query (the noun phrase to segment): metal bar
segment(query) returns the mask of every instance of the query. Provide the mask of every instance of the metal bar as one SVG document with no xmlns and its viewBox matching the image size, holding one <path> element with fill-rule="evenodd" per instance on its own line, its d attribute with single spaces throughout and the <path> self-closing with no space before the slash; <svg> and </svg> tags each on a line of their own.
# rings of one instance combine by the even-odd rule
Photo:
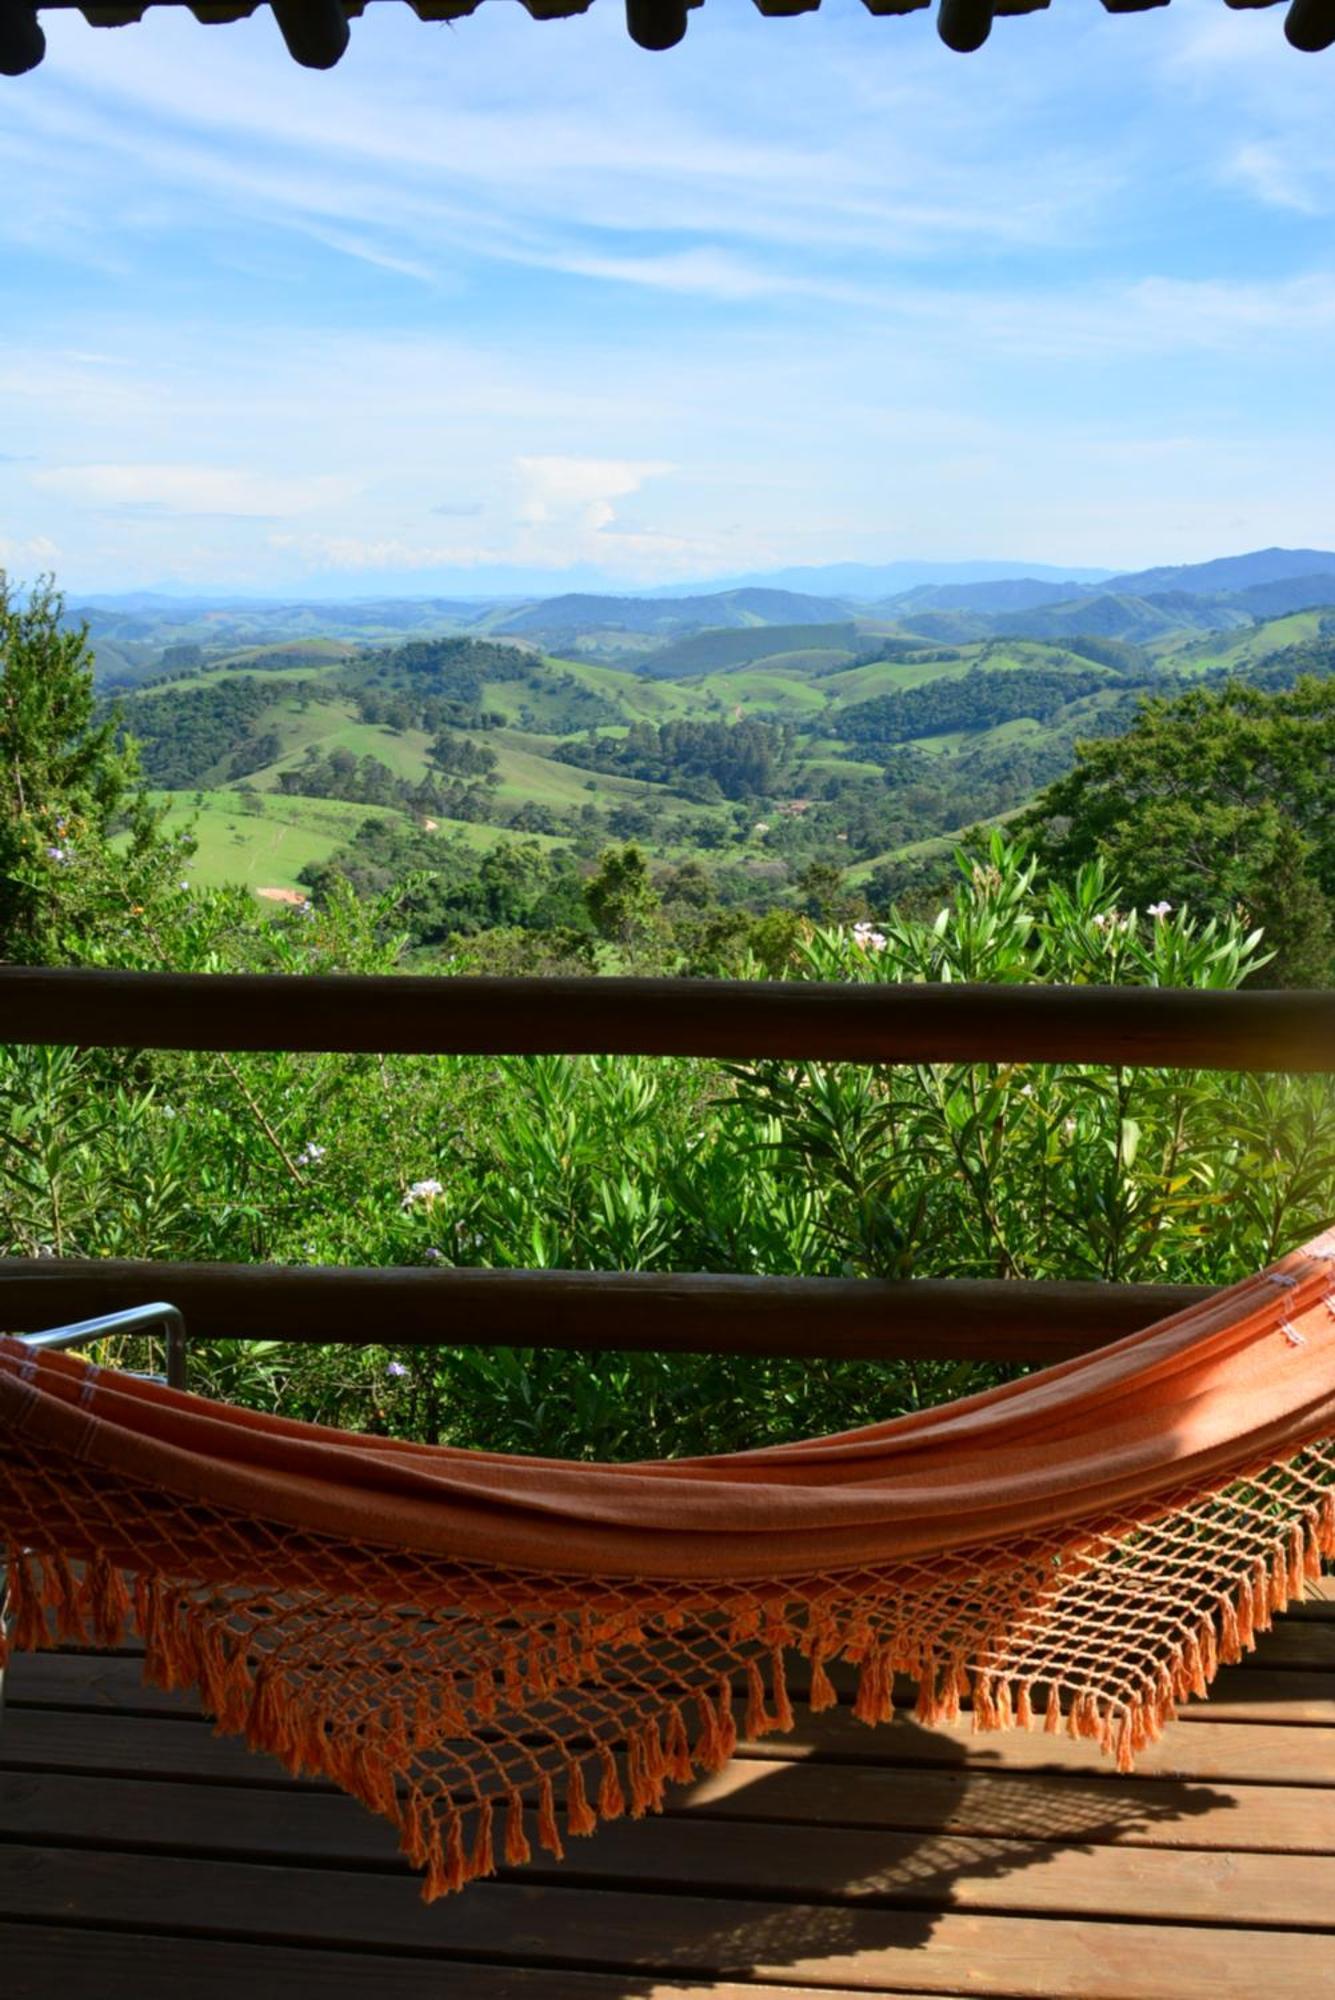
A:
<svg viewBox="0 0 1335 2000">
<path fill-rule="evenodd" d="M 159 1325 L 165 1336 L 165 1378 L 169 1386 L 184 1389 L 187 1385 L 187 1347 L 185 1318 L 179 1308 L 167 1302 L 158 1302 L 120 1309 L 75 1322 L 17 1336 L 33 1351 L 62 1351 L 83 1346 L 116 1333 L 128 1332 Z M 145 1271 L 155 1268 L 146 1264 Z"/>
<path fill-rule="evenodd" d="M 103 1260 L 0 1260 L 0 1325 L 42 1325 L 58 1311 L 82 1313 L 168 1289 L 188 1318 L 192 1337 L 265 1337 L 305 1344 L 525 1346 L 596 1351 L 660 1351 L 883 1360 L 947 1358 L 1008 1362 L 1045 1362 L 1088 1351 L 1207 1297 L 1210 1287 L 1033 1281 L 770 1278 L 731 1275 L 199 1264 Z"/>
<path fill-rule="evenodd" d="M 1335 1072 L 1335 991 L 1216 991 L 1143 987 L 708 981 L 682 979 L 524 978 L 328 975 L 183 974 L 75 968 L 0 968 L 0 1040 L 11 1043 L 227 1051 L 258 1050 L 482 1054 L 597 1053 L 894 1062 L 1061 1062 L 1254 1071 Z"/>
</svg>

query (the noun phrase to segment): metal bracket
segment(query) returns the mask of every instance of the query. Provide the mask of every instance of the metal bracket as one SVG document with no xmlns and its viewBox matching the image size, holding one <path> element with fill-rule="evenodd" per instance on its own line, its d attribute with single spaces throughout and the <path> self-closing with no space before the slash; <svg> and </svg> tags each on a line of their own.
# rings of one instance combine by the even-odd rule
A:
<svg viewBox="0 0 1335 2000">
<path fill-rule="evenodd" d="M 32 1352 L 61 1351 L 82 1347 L 110 1335 L 161 1326 L 166 1336 L 166 1373 L 165 1377 L 145 1377 L 182 1390 L 186 1385 L 187 1359 L 185 1318 L 179 1309 L 170 1303 L 159 1301 L 30 1334 L 15 1337 Z M 0 1631 L 7 1638 L 10 1627 L 7 1571 L 0 1564 Z M 3 1718 L 5 1675 L 0 1667 L 0 1722 Z"/>
</svg>

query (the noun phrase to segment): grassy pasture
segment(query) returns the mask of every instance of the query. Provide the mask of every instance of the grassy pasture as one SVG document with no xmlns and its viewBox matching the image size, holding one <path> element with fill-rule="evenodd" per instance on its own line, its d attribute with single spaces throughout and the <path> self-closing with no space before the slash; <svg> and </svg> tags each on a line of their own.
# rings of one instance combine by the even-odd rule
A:
<svg viewBox="0 0 1335 2000">
<path fill-rule="evenodd" d="M 320 799 L 262 797 L 249 800 L 241 793 L 220 790 L 203 792 L 203 804 L 196 804 L 196 793 L 158 793 L 154 798 L 167 806 L 169 827 L 193 831 L 199 846 L 183 877 L 205 888 L 240 883 L 252 888 L 300 889 L 296 878 L 302 868 L 327 860 L 368 817 L 394 817 L 384 809 Z"/>
<path fill-rule="evenodd" d="M 232 790 L 204 791 L 202 804 L 196 804 L 196 793 L 154 793 L 155 802 L 167 806 L 169 828 L 193 831 L 199 845 L 182 878 L 205 888 L 241 883 L 257 892 L 262 889 L 301 890 L 296 876 L 308 865 L 319 865 L 344 846 L 367 819 L 402 820 L 404 816 L 389 808 L 326 799 L 266 794 L 254 798 Z M 458 838 L 481 854 L 507 842 L 524 839 L 551 850 L 562 843 L 554 836 L 511 833 L 508 829 L 440 817 L 432 827 L 442 839 Z"/>
</svg>

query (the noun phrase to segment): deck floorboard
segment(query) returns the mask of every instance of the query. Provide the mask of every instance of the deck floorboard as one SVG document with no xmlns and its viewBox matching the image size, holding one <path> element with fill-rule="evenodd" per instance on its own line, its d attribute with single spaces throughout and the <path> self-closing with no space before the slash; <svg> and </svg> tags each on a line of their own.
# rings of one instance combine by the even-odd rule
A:
<svg viewBox="0 0 1335 2000">
<path fill-rule="evenodd" d="M 0 1735 L 0 1963 L 6 2000 L 236 2000 L 284 2000 L 303 1988 L 389 2000 L 862 2000 L 962 2000 L 1310 2000 L 1335 1991 L 1335 1597 L 1329 1587 L 1219 1682 L 1215 1700 L 1185 1716 L 1131 1778 L 1118 1778 L 1090 1746 L 1061 1739 L 924 1730 L 910 1719 L 868 1732 L 842 1708 L 802 1721 L 792 1737 L 744 1746 L 731 1765 L 680 1795 L 661 1818 L 604 1828 L 558 1866 L 545 1862 L 426 1909 L 383 1824 L 325 1785 L 292 1782 L 273 1763 L 215 1735 L 188 1701 L 144 1687 L 133 1655 L 48 1654 L 14 1663 Z"/>
</svg>

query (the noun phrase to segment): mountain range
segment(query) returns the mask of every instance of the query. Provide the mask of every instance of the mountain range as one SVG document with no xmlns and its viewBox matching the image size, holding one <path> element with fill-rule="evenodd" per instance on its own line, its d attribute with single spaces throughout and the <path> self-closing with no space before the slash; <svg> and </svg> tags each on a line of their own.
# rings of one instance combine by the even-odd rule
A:
<svg viewBox="0 0 1335 2000">
<path fill-rule="evenodd" d="M 661 678 L 789 655 L 796 648 L 844 663 L 896 639 L 953 645 L 1019 637 L 1057 643 L 1088 637 L 1156 648 L 1205 633 L 1243 629 L 1261 620 L 1335 602 L 1335 551 L 1272 548 L 1203 562 L 1122 573 L 994 563 L 835 565 L 789 570 L 692 589 L 675 585 L 634 595 L 579 591 L 526 599 L 403 597 L 332 603 L 174 597 L 150 592 L 90 599 L 71 614 L 87 618 L 95 644 L 100 684 L 127 686 L 234 654 L 240 647 L 301 648 L 332 642 L 372 648 L 409 639 L 458 635 L 507 642 L 573 659 L 623 666 Z"/>
</svg>

